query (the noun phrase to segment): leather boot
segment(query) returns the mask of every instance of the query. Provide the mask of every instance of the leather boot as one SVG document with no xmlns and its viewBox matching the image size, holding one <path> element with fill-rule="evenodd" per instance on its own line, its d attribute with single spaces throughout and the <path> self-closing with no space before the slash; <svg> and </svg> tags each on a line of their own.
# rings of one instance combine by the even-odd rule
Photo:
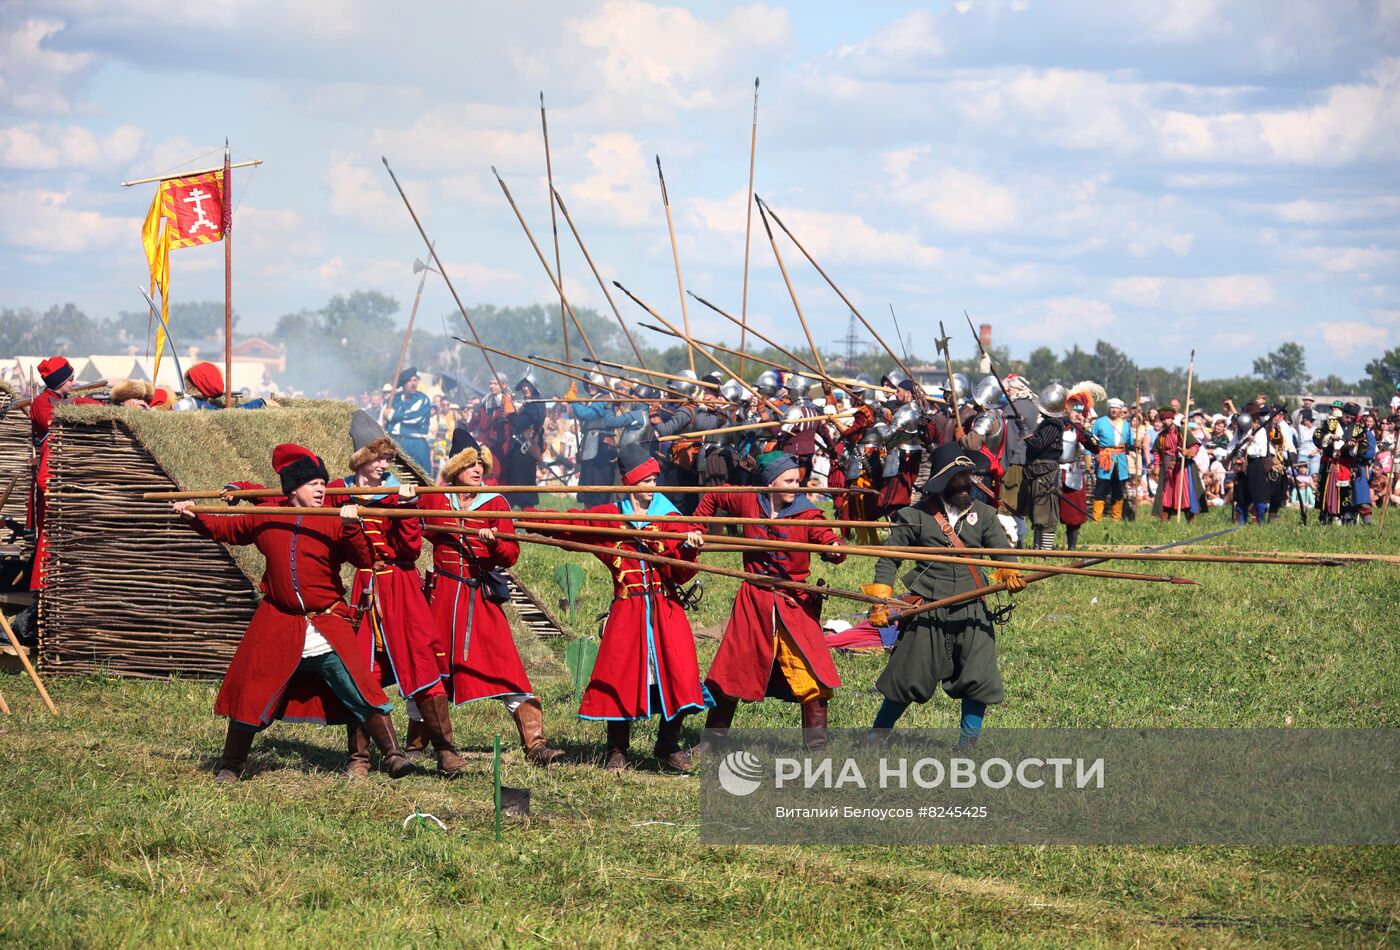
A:
<svg viewBox="0 0 1400 950">
<path fill-rule="evenodd" d="M 1093 502 L 1092 515 L 1093 521 L 1098 522 L 1102 520 L 1105 507 L 1105 501 L 1101 499 L 1095 499 Z"/>
<path fill-rule="evenodd" d="M 827 744 L 828 700 L 818 697 L 801 705 L 801 716 L 804 747 L 810 752 L 817 752 L 823 750 Z"/>
<path fill-rule="evenodd" d="M 240 728 L 230 721 L 223 750 L 215 766 L 216 775 L 214 780 L 216 784 L 232 784 L 240 780 L 255 735 L 253 731 Z"/>
<path fill-rule="evenodd" d="M 663 766 L 682 772 L 691 772 L 695 766 L 692 754 L 680 748 L 680 738 L 684 717 L 679 715 L 671 719 L 663 719 L 658 726 L 658 735 L 653 754 Z"/>
<path fill-rule="evenodd" d="M 389 716 L 381 712 L 374 712 L 363 725 L 382 755 L 382 767 L 394 780 L 407 775 L 415 770 L 415 766 L 404 754 L 398 743 L 392 720 Z"/>
<path fill-rule="evenodd" d="M 410 718 L 403 748 L 405 753 L 411 758 L 420 758 L 426 751 L 429 745 L 429 736 L 423 721 Z"/>
<path fill-rule="evenodd" d="M 449 702 L 445 694 L 424 697 L 416 700 L 423 718 L 423 725 L 437 754 L 438 769 L 440 773 L 451 776 L 459 774 L 465 769 L 467 762 L 453 744 L 451 732 Z"/>
<path fill-rule="evenodd" d="M 1111 517 L 1113 521 L 1118 522 L 1123 521 L 1124 500 L 1119 500 L 1112 503 L 1111 510 Z"/>
<path fill-rule="evenodd" d="M 727 732 L 730 727 L 737 708 L 738 700 L 712 689 L 711 692 L 716 704 L 708 711 L 704 729 Z M 703 736 L 701 740 L 691 751 L 693 755 L 704 755 L 710 753 L 711 745 Z"/>
<path fill-rule="evenodd" d="M 519 704 L 514 711 L 513 715 L 527 759 L 533 765 L 545 767 L 565 757 L 566 753 L 562 750 L 549 747 L 543 732 L 543 717 L 542 706 L 537 698 L 532 698 Z"/>
<path fill-rule="evenodd" d="M 605 758 L 604 768 L 609 771 L 619 772 L 625 769 L 627 764 L 627 752 L 630 742 L 631 721 L 625 720 L 619 721 L 608 721 L 606 725 L 607 747 Z"/>
<path fill-rule="evenodd" d="M 345 772 L 348 778 L 355 779 L 367 778 L 371 772 L 370 736 L 361 723 L 349 723 L 347 727 L 347 744 L 348 760 Z"/>
</svg>

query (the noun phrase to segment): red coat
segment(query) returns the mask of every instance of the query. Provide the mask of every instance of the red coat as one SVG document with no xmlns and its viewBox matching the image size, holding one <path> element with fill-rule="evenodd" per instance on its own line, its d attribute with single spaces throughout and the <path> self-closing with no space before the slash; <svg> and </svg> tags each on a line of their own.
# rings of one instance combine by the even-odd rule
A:
<svg viewBox="0 0 1400 950">
<path fill-rule="evenodd" d="M 495 527 L 497 542 L 491 546 L 474 537 L 436 533 L 427 535 L 433 546 L 434 585 L 431 604 L 441 639 L 447 643 L 450 662 L 449 689 L 455 703 L 519 693 L 534 693 L 502 606 L 484 597 L 481 582 L 489 571 L 508 568 L 517 562 L 520 549 L 515 537 L 509 507 L 502 495 L 475 495 L 477 510 L 503 513 L 494 519 L 436 519 L 446 526 L 474 528 Z M 473 509 L 472 501 L 457 495 L 432 494 L 420 496 L 420 507 L 426 510 Z"/>
<path fill-rule="evenodd" d="M 261 729 L 276 719 L 330 723 L 350 722 L 352 717 L 319 676 L 298 674 L 308 618 L 340 658 L 365 700 L 373 706 L 388 705 L 388 700 L 357 647 L 339 570 L 346 561 L 358 567 L 372 563 L 371 547 L 359 525 L 345 526 L 336 518 L 252 513 L 240 515 L 200 516 L 195 526 L 202 534 L 229 545 L 254 544 L 267 562 L 260 587 L 263 597 L 231 661 L 215 704 L 215 713 Z"/>
<path fill-rule="evenodd" d="M 44 566 L 47 555 L 47 536 L 44 530 L 45 514 L 45 496 L 51 475 L 51 444 L 48 438 L 55 410 L 60 403 L 65 401 L 70 405 L 105 405 L 99 401 L 84 397 L 76 397 L 66 400 L 52 389 L 46 389 L 35 398 L 29 407 L 33 441 L 38 453 L 38 464 L 35 475 L 34 489 L 31 494 L 28 519 L 37 534 L 36 553 L 31 579 L 30 590 L 38 590 L 44 588 Z"/>
<path fill-rule="evenodd" d="M 911 504 L 914 485 L 917 478 L 923 455 L 922 451 L 902 452 L 898 471 L 893 475 L 884 479 L 878 499 L 879 509 L 882 516 Z M 893 448 L 889 451 L 899 451 Z"/>
<path fill-rule="evenodd" d="M 731 617 L 706 679 L 707 685 L 737 699 L 757 701 L 765 697 L 774 662 L 774 642 L 778 620 L 789 631 L 817 682 L 833 690 L 841 685 L 820 626 L 820 607 L 813 596 L 804 592 L 778 590 L 746 582 L 740 585 Z M 840 544 L 836 534 L 829 527 L 802 523 L 823 519 L 822 510 L 810 505 L 784 518 L 791 526 L 744 525 L 743 534 L 748 538 L 832 545 Z M 810 553 L 802 551 L 780 550 L 754 550 L 743 554 L 743 567 L 747 573 L 804 582 L 810 576 Z M 709 517 L 721 509 L 735 516 L 753 518 L 772 517 L 759 495 L 717 492 L 703 494 L 695 515 Z"/>
<path fill-rule="evenodd" d="M 609 536 L 589 535 L 586 529 L 559 531 L 551 526 L 550 533 L 569 539 L 617 549 L 618 555 L 597 555 L 614 579 L 614 600 L 608 614 L 591 679 L 582 698 L 579 715 L 585 719 L 632 720 L 659 714 L 667 718 L 708 706 L 700 678 L 693 634 L 684 609 L 676 598 L 676 587 L 692 579 L 696 569 L 651 563 L 628 557 L 625 552 L 638 550 L 693 562 L 697 552 L 672 539 L 642 542 Z M 650 511 L 652 515 L 677 513 L 662 495 L 656 494 Z M 652 708 L 648 671 L 653 667 L 655 684 L 660 694 L 661 709 Z M 590 512 L 621 513 L 620 505 L 607 504 L 585 509 Z M 683 532 L 687 525 L 666 522 L 666 531 Z M 609 523 L 607 527 L 622 527 L 621 523 Z"/>
<path fill-rule="evenodd" d="M 373 566 L 356 568 L 350 600 L 360 617 L 356 635 L 362 657 L 383 686 L 396 685 L 403 697 L 412 697 L 439 682 L 447 671 L 446 655 L 434 616 L 425 598 L 415 562 L 422 548 L 421 523 L 416 519 L 392 519 L 374 516 L 374 507 L 398 507 L 397 495 L 392 492 L 383 499 L 360 502 L 364 533 L 372 548 Z M 328 484 L 333 487 L 344 487 L 349 480 L 343 477 Z M 327 505 L 337 507 L 342 498 L 327 496 Z M 378 653 L 386 655 L 389 663 L 381 664 Z"/>
</svg>

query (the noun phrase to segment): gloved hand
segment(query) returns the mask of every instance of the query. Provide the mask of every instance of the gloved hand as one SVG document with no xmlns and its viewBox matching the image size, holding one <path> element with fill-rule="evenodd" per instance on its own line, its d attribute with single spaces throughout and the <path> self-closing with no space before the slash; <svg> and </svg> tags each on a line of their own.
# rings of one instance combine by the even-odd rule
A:
<svg viewBox="0 0 1400 950">
<path fill-rule="evenodd" d="M 879 627 L 888 626 L 890 622 L 889 615 L 889 605 L 885 604 L 872 605 L 867 618 L 872 626 Z M 872 583 L 863 585 L 860 589 L 862 593 L 875 597 L 888 598 L 892 597 L 893 591 L 891 585 Z"/>
<path fill-rule="evenodd" d="M 1023 571 L 1015 568 L 998 568 L 993 572 L 992 579 L 994 584 L 1005 584 L 1008 591 L 1014 593 L 1024 590 L 1027 586 Z"/>
</svg>

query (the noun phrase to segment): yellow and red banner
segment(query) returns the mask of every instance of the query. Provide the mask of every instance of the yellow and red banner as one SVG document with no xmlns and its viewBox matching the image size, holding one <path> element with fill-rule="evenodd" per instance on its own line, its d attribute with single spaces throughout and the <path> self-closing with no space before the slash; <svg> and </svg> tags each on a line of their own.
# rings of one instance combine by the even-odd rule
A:
<svg viewBox="0 0 1400 950">
<path fill-rule="evenodd" d="M 195 176 L 167 180 L 160 183 L 142 229 L 142 239 L 151 273 L 152 294 L 159 287 L 161 297 L 162 317 L 167 325 L 169 320 L 169 250 L 212 243 L 223 239 L 225 234 L 223 171 L 216 171 Z M 165 325 L 157 328 L 154 372 L 158 372 L 166 338 Z"/>
</svg>

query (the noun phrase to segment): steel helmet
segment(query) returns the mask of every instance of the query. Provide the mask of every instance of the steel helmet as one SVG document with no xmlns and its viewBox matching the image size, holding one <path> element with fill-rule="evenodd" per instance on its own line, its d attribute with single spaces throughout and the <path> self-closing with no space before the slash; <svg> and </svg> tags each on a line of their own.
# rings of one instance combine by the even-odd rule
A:
<svg viewBox="0 0 1400 950">
<path fill-rule="evenodd" d="M 813 383 L 812 380 L 799 374 L 793 373 L 785 380 L 785 387 L 795 398 L 805 396 L 808 389 Z"/>
<path fill-rule="evenodd" d="M 687 369 L 681 371 L 678 375 L 684 378 L 672 382 L 669 388 L 686 396 L 693 397 L 699 388 L 697 381 L 698 378 L 692 370 Z"/>
<path fill-rule="evenodd" d="M 591 386 L 600 389 L 605 389 L 609 388 L 609 379 L 603 374 L 596 371 L 591 371 L 586 374 L 586 378 Z"/>
<path fill-rule="evenodd" d="M 981 378 L 973 388 L 971 395 L 972 402 L 982 409 L 989 409 L 1001 405 L 1005 398 L 996 376 L 988 375 Z"/>
<path fill-rule="evenodd" d="M 728 402 L 735 403 L 741 402 L 746 392 L 743 385 L 738 380 L 731 377 L 724 382 L 720 387 L 719 392 L 720 396 Z"/>
<path fill-rule="evenodd" d="M 1236 430 L 1241 432 L 1249 430 L 1254 425 L 1254 418 L 1249 412 L 1239 412 L 1235 417 L 1234 422 L 1234 426 Z"/>
<path fill-rule="evenodd" d="M 971 394 L 971 385 L 969 379 L 965 373 L 954 373 L 952 377 L 952 382 L 955 393 L 950 402 L 955 401 L 959 402 Z"/>
<path fill-rule="evenodd" d="M 521 389 L 523 386 L 528 385 L 538 393 L 539 389 L 536 374 L 532 368 L 527 368 L 513 388 L 517 390 Z"/>
<path fill-rule="evenodd" d="M 780 431 L 785 435 L 791 434 L 797 421 L 807 417 L 807 413 L 799 406 L 790 406 L 784 414 L 784 424 L 780 427 Z"/>
<path fill-rule="evenodd" d="M 648 400 L 656 398 L 660 395 L 659 391 L 649 384 L 639 383 L 633 387 L 632 395 L 638 399 L 643 400 Z"/>
<path fill-rule="evenodd" d="M 986 445 L 994 452 L 999 450 L 1004 439 L 1005 431 L 1004 419 L 1001 413 L 995 410 L 985 410 L 974 417 L 970 427 L 972 431 L 982 436 Z"/>
<path fill-rule="evenodd" d="M 1036 399 L 1037 404 L 1040 410 L 1044 415 L 1054 418 L 1063 417 L 1069 390 L 1059 383 L 1052 383 L 1041 390 Z"/>
<path fill-rule="evenodd" d="M 763 396 L 769 398 L 776 397 L 782 388 L 782 382 L 778 372 L 772 369 L 768 369 L 760 373 L 756 380 L 754 388 Z"/>
<path fill-rule="evenodd" d="M 909 434 L 914 434 L 918 432 L 923 421 L 923 411 L 912 402 L 901 405 L 892 415 L 891 425 L 897 431 Z"/>
<path fill-rule="evenodd" d="M 896 368 L 891 370 L 880 378 L 881 385 L 891 388 L 898 388 L 901 382 L 909 380 L 909 377 L 900 370 Z"/>
</svg>

